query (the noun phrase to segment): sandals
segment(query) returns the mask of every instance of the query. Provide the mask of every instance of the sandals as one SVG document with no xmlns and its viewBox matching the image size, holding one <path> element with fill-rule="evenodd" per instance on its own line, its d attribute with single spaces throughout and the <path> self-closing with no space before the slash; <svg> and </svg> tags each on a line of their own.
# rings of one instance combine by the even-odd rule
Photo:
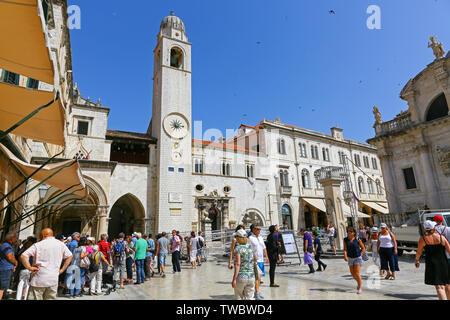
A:
<svg viewBox="0 0 450 320">
<path fill-rule="evenodd" d="M 393 276 L 391 275 L 389 279 L 390 280 L 395 280 L 395 276 Z"/>
<path fill-rule="evenodd" d="M 389 280 L 392 275 L 391 274 L 387 274 L 389 275 L 386 275 L 384 279 L 387 280 Z"/>
</svg>

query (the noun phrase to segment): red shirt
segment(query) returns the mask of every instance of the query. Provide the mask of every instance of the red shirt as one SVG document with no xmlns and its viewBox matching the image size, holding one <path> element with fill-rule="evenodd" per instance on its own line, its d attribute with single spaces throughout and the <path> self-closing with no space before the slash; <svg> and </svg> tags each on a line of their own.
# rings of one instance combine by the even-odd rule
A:
<svg viewBox="0 0 450 320">
<path fill-rule="evenodd" d="M 99 251 L 103 253 L 107 260 L 110 254 L 110 244 L 104 240 L 103 240 L 98 243 L 99 249 Z"/>
</svg>

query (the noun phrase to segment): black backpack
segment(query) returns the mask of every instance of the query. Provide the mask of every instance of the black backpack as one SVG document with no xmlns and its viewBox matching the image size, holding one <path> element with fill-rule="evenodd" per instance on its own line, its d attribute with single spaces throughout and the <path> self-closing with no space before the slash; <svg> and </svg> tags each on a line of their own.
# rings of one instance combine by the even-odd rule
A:
<svg viewBox="0 0 450 320">
<path fill-rule="evenodd" d="M 100 258 L 99 260 L 99 264 L 96 264 L 95 261 L 95 255 L 90 255 L 89 258 L 90 261 L 89 272 L 93 273 L 98 271 L 100 266 L 101 260 Z M 98 252 L 97 254 L 99 254 Z"/>
<path fill-rule="evenodd" d="M 197 248 L 198 249 L 199 249 L 203 248 L 203 244 L 204 245 L 202 240 L 199 238 L 198 237 Z"/>
</svg>

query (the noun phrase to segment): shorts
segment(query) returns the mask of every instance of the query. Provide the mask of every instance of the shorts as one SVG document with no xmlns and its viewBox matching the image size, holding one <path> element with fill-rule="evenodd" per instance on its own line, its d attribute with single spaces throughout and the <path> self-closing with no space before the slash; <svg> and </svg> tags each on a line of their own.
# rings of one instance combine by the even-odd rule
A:
<svg viewBox="0 0 450 320">
<path fill-rule="evenodd" d="M 6 290 L 10 289 L 11 279 L 12 274 L 13 270 L 11 269 L 9 270 L 1 270 L 0 273 L 0 290 Z"/>
<path fill-rule="evenodd" d="M 200 256 L 202 256 L 202 249 L 200 248 L 201 249 L 197 249 L 197 257 Z"/>
<path fill-rule="evenodd" d="M 362 266 L 363 265 L 363 261 L 361 256 L 360 256 L 356 258 L 352 258 L 348 257 L 348 264 L 349 266 L 358 265 Z"/>
<path fill-rule="evenodd" d="M 159 265 L 164 265 L 165 267 L 166 263 L 167 256 L 168 254 L 166 253 L 161 253 L 160 252 L 158 261 Z"/>
<path fill-rule="evenodd" d="M 262 272 L 263 272 L 262 277 L 266 276 L 265 275 L 264 262 L 257 262 L 258 265 Z"/>
<path fill-rule="evenodd" d="M 115 281 L 119 281 L 121 279 L 125 279 L 127 278 L 126 271 L 126 261 L 115 260 L 113 265 L 114 267 L 114 279 Z"/>
<path fill-rule="evenodd" d="M 335 243 L 335 237 L 333 236 L 334 237 L 329 237 L 330 246 L 335 247 L 336 246 Z"/>
<path fill-rule="evenodd" d="M 31 286 L 29 290 L 29 295 L 28 299 L 31 300 L 56 300 L 57 296 L 57 293 L 58 285 L 54 285 L 56 286 L 46 287 L 35 287 Z"/>
</svg>

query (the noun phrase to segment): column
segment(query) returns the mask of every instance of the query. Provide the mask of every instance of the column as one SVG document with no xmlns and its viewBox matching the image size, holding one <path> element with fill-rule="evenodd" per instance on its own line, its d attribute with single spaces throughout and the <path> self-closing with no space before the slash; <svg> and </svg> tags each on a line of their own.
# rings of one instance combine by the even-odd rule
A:
<svg viewBox="0 0 450 320">
<path fill-rule="evenodd" d="M 105 208 L 100 208 L 97 210 L 98 224 L 98 231 L 97 238 L 100 239 L 100 236 L 103 234 L 107 234 L 108 230 L 108 220 L 107 209 Z"/>
<path fill-rule="evenodd" d="M 298 223 L 298 230 L 305 228 L 305 214 L 303 201 L 300 197 L 299 199 L 299 206 Z"/>
<path fill-rule="evenodd" d="M 431 159 L 430 158 L 428 145 L 421 145 L 417 147 L 417 150 L 420 154 L 420 160 L 424 174 L 425 190 L 427 201 L 427 205 L 432 209 L 437 209 L 441 208 L 441 204 L 438 190 L 435 179 L 433 177 L 433 167 L 431 163 Z"/>
<path fill-rule="evenodd" d="M 392 167 L 392 155 L 381 155 L 380 158 L 380 163 L 382 168 L 383 178 L 385 186 L 385 190 L 387 201 L 388 199 L 389 209 L 390 213 L 395 213 L 400 212 L 401 209 L 396 194 L 395 181 L 396 181 L 393 168 Z"/>
</svg>

